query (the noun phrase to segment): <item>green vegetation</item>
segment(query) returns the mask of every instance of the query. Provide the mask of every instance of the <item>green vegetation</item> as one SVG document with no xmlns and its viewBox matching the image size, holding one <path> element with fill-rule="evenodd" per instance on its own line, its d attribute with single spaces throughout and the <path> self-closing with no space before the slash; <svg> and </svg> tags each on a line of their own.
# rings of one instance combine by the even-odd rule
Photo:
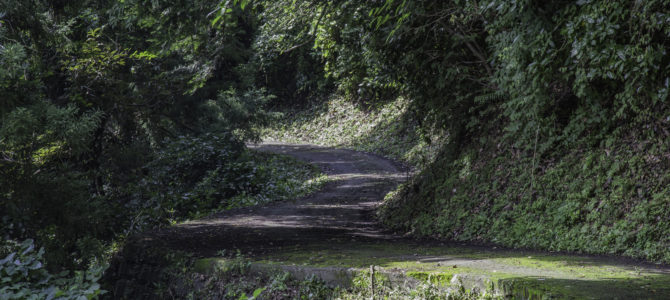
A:
<svg viewBox="0 0 670 300">
<path fill-rule="evenodd" d="M 8 1 L 0 1 L 0 199 L 2 248 L 3 299 L 5 294 L 20 298 L 28 294 L 70 297 L 94 297 L 101 292 L 96 282 L 102 269 L 130 235 L 226 209 L 298 197 L 317 189 L 324 178 L 317 169 L 289 158 L 250 151 L 243 143 L 258 139 L 256 128 L 274 118 L 263 107 L 275 98 L 254 82 L 250 48 L 256 24 L 256 8 L 245 8 L 246 2 L 234 1 L 213 19 L 206 15 L 220 4 L 215 1 L 197 3 L 161 1 L 147 5 L 142 1 L 95 2 L 91 1 Z M 34 242 L 35 253 L 13 246 Z"/>
<path fill-rule="evenodd" d="M 261 136 L 266 141 L 276 141 L 296 143 L 310 143 L 334 147 L 344 147 L 356 150 L 375 153 L 407 163 L 415 167 L 423 167 L 434 159 L 439 149 L 439 143 L 446 133 L 440 132 L 424 133 L 408 110 L 409 102 L 403 98 L 398 98 L 387 103 L 382 103 L 375 107 L 362 108 L 358 105 L 351 103 L 340 97 L 334 97 L 322 103 L 316 103 L 304 109 L 284 110 L 280 113 L 284 116 L 261 130 Z"/>
<path fill-rule="evenodd" d="M 329 299 L 335 289 L 326 286 L 323 282 L 316 277 L 301 279 L 294 278 L 287 272 L 273 272 L 261 274 L 252 272 L 250 261 L 238 253 L 223 261 L 219 262 L 214 266 L 209 265 L 210 260 L 196 260 L 186 255 L 172 255 L 168 266 L 161 271 L 161 283 L 154 291 L 159 298 L 172 297 L 180 299 L 232 299 L 236 300 L 245 299 Z"/>
<path fill-rule="evenodd" d="M 422 194 L 407 195 L 402 190 L 390 198 L 380 215 L 387 225 L 398 228 L 407 228 L 417 234 L 460 240 L 491 241 L 511 247 L 532 247 L 552 250 L 609 254 L 619 254 L 656 261 L 670 262 L 668 248 L 670 228 L 664 220 L 670 217 L 664 203 L 668 198 L 667 175 L 658 158 L 662 150 L 639 151 L 635 149 L 643 145 L 631 145 L 585 151 L 573 151 L 550 164 L 542 166 L 543 170 L 535 174 L 528 171 L 533 162 L 529 159 L 520 159 L 509 154 L 481 157 L 472 152 L 453 164 L 452 170 L 459 170 L 449 175 L 439 171 L 438 175 L 426 172 L 415 180 L 440 175 L 444 182 L 426 184 Z M 425 199 L 428 194 L 441 195 L 434 202 L 422 201 L 412 202 L 412 207 L 404 206 L 403 201 Z"/>
<path fill-rule="evenodd" d="M 669 163 L 667 135 L 669 66 L 667 13 L 662 9 L 668 1 L 648 1 L 631 6 L 624 1 L 585 1 L 548 3 L 496 1 L 477 2 L 384 1 L 355 5 L 347 1 L 338 2 L 340 12 L 325 16 L 340 26 L 323 24 L 323 34 L 316 33 L 314 51 L 323 57 L 326 78 L 334 80 L 339 96 L 296 112 L 292 109 L 282 125 L 273 124 L 265 136 L 274 139 L 345 146 L 365 150 L 408 161 L 423 171 L 390 197 L 378 214 L 386 226 L 418 235 L 463 241 L 490 242 L 512 247 L 622 255 L 668 263 L 670 250 L 667 205 L 669 197 L 665 171 Z"/>
<path fill-rule="evenodd" d="M 512 247 L 526 247 L 552 250 L 626 255 L 659 262 L 668 262 L 670 228 L 666 227 L 667 211 L 661 208 L 670 198 L 666 188 L 667 134 L 662 129 L 667 118 L 667 55 L 663 55 L 668 27 L 650 20 L 666 15 L 659 10 L 661 2 L 652 1 L 629 11 L 622 2 L 581 1 L 577 3 L 516 4 L 492 1 L 480 9 L 464 15 L 489 20 L 488 25 L 478 24 L 486 32 L 480 34 L 491 51 L 488 61 L 494 68 L 487 80 L 491 86 L 498 86 L 491 94 L 480 93 L 472 99 L 474 106 L 484 108 L 476 119 L 455 132 L 436 162 L 390 198 L 379 215 L 384 223 L 399 230 L 449 239 L 490 242 Z M 639 22 L 643 31 L 624 26 L 624 21 Z"/>
<path fill-rule="evenodd" d="M 30 264 L 10 272 L 5 259 L 0 273 L 14 293 L 72 291 L 72 295 L 93 296 L 100 292 L 95 284 L 98 269 L 124 245 L 125 237 L 220 210 L 296 197 L 313 190 L 323 181 L 314 169 L 286 158 L 257 153 L 246 148 L 245 143 L 265 138 L 347 147 L 378 153 L 407 162 L 419 170 L 413 179 L 388 196 L 378 215 L 385 226 L 414 235 L 536 249 L 631 256 L 653 262 L 670 263 L 670 156 L 668 95 L 670 91 L 670 0 L 483 1 L 223 0 L 174 1 L 158 0 L 90 1 L 0 0 L 0 233 L 5 257 L 20 257 Z M 45 252 L 19 251 L 22 240 Z M 68 270 L 74 277 L 55 275 Z"/>
<path fill-rule="evenodd" d="M 176 277 L 182 280 L 186 277 L 190 279 L 186 287 L 180 286 L 179 291 L 174 288 L 180 285 L 174 284 L 170 294 L 182 298 L 190 297 L 232 299 L 245 299 L 255 297 L 266 299 L 354 299 L 370 298 L 371 294 L 371 279 L 370 272 L 364 270 L 356 271 L 356 275 L 350 278 L 347 287 L 335 287 L 314 275 L 300 276 L 278 268 L 267 267 L 260 270 L 248 259 L 238 255 L 230 258 L 202 259 L 192 262 L 195 272 L 189 272 Z M 435 284 L 428 282 L 416 282 L 411 285 L 393 283 L 391 279 L 383 273 L 375 273 L 375 285 L 374 296 L 383 299 L 499 299 L 486 293 L 478 293 L 466 290 L 463 286 L 456 286 L 452 289 L 445 289 L 449 284 Z M 196 290 L 195 286 L 202 287 Z"/>
<path fill-rule="evenodd" d="M 43 261 L 44 248 L 36 251 L 32 240 L 27 240 L 19 245 L 4 246 L 10 249 L 3 249 L 3 252 L 7 251 L 12 252 L 0 261 L 0 281 L 2 285 L 0 292 L 2 299 L 91 299 L 103 293 L 100 289 L 100 285 L 97 282 L 102 274 L 103 268 L 91 270 L 87 272 L 78 271 L 72 276 L 68 276 L 68 271 L 58 274 L 50 274 L 45 268 Z"/>
<path fill-rule="evenodd" d="M 381 293 L 406 296 L 412 293 L 428 293 L 438 299 L 443 299 L 450 293 L 464 298 L 466 293 L 476 299 L 503 295 L 520 297 L 524 294 L 542 297 L 554 296 L 560 298 L 663 298 L 669 291 L 670 276 L 652 266 L 641 266 L 594 257 L 572 256 L 544 253 L 499 250 L 486 248 L 451 245 L 447 247 L 438 245 L 428 246 L 417 243 L 383 242 L 379 243 L 351 242 L 341 242 L 334 246 L 330 243 L 284 249 L 248 262 L 256 272 L 279 270 L 291 271 L 297 277 L 300 273 L 291 268 L 303 268 L 330 280 L 329 284 L 345 280 L 340 292 L 344 295 L 354 294 L 361 297 L 369 293 L 369 266 L 374 265 L 380 278 L 376 281 Z M 227 258 L 198 259 L 196 271 L 207 274 L 231 268 L 235 261 Z M 357 270 L 352 274 L 341 270 Z M 335 280 L 340 272 L 343 279 Z"/>
<path fill-rule="evenodd" d="M 2 271 L 7 273 L 2 282 L 11 285 L 1 292 L 11 299 L 22 299 L 27 295 L 54 295 L 61 297 L 93 296 L 100 293 L 99 279 L 106 263 L 118 243 L 122 243 L 125 237 L 136 232 L 173 224 L 191 218 L 202 217 L 212 213 L 237 207 L 263 204 L 273 201 L 293 199 L 312 192 L 320 187 L 325 181 L 325 177 L 315 167 L 285 156 L 246 150 L 231 157 L 230 148 L 217 143 L 225 139 L 215 136 L 206 136 L 206 138 L 182 138 L 166 146 L 156 154 L 156 158 L 147 164 L 148 173 L 138 182 L 119 192 L 118 198 L 130 193 L 136 197 L 123 207 L 129 212 L 114 212 L 115 219 L 98 219 L 101 224 L 121 226 L 122 233 L 114 236 L 109 241 L 103 237 L 89 237 L 73 241 L 64 239 L 54 239 L 53 243 L 64 243 L 73 242 L 82 252 L 70 254 L 73 259 L 86 261 L 89 265 L 85 271 L 75 271 L 76 277 L 64 277 L 67 272 L 57 276 L 47 274 L 46 266 L 53 267 L 66 256 L 64 252 L 67 248 L 45 243 L 49 248 L 47 259 L 43 259 L 44 247 L 36 254 L 31 240 L 24 241 L 21 249 L 9 247 L 14 240 L 4 240 L 7 249 L 0 254 L 4 257 Z M 113 206 L 105 206 L 109 209 L 120 209 Z M 58 228 L 65 231 L 71 228 Z"/>
<path fill-rule="evenodd" d="M 132 191 L 140 190 L 142 195 L 150 195 L 149 199 L 137 200 L 145 207 L 150 207 L 149 210 L 136 209 L 145 214 L 134 219 L 146 222 L 175 222 L 188 218 L 202 217 L 212 212 L 244 206 L 264 204 L 272 201 L 292 199 L 312 192 L 325 182 L 325 178 L 316 167 L 285 156 L 245 150 L 238 154 L 226 147 L 235 139 L 206 135 L 203 137 L 184 138 L 165 147 L 157 153 L 157 158 L 148 164 L 149 173 L 145 181 L 140 181 L 137 187 L 131 187 Z M 136 221 L 135 226 L 144 226 Z"/>
</svg>

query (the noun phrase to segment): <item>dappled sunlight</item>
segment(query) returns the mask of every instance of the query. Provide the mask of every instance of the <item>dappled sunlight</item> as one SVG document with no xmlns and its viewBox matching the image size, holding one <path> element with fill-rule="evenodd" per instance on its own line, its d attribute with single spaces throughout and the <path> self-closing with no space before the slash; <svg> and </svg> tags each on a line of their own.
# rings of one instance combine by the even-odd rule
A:
<svg viewBox="0 0 670 300">
<path fill-rule="evenodd" d="M 316 216 L 294 215 L 284 215 L 279 218 L 256 216 L 241 217 L 230 220 L 216 220 L 197 222 L 193 222 L 181 225 L 185 228 L 199 228 L 203 229 L 209 226 L 222 226 L 226 225 L 237 228 L 283 228 L 289 230 L 295 228 L 315 228 L 340 230 L 342 229 L 356 231 L 356 230 L 365 231 L 365 227 L 374 225 L 374 221 L 354 221 L 338 219 L 338 216 Z"/>
<path fill-rule="evenodd" d="M 216 214 L 204 219 L 193 220 L 171 227 L 160 233 L 172 247 L 179 249 L 197 250 L 201 255 L 210 255 L 224 249 L 238 249 L 248 253 L 265 253 L 296 245 L 308 246 L 320 243 L 326 240 L 347 241 L 384 241 L 394 237 L 380 228 L 374 217 L 374 210 L 381 202 L 385 194 L 407 177 L 387 161 L 373 156 L 347 150 L 325 149 L 309 146 L 272 145 L 254 146 L 257 151 L 283 152 L 302 160 L 315 164 L 328 174 L 327 182 L 320 192 L 299 199 L 262 206 L 236 209 Z"/>
<path fill-rule="evenodd" d="M 380 173 L 382 174 L 376 173 L 372 174 L 360 173 L 346 173 L 342 174 L 338 174 L 331 177 L 336 180 L 360 179 L 405 179 L 404 174 L 394 173 Z M 368 184 L 374 184 L 373 182 Z"/>
<path fill-rule="evenodd" d="M 286 112 L 292 117 L 283 119 L 283 124 L 274 128 L 266 128 L 263 134 L 265 141 L 302 142 L 307 141 L 328 146 L 352 148 L 357 150 L 373 152 L 408 162 L 414 166 L 419 166 L 431 161 L 435 158 L 442 145 L 441 141 L 449 135 L 443 130 L 432 129 L 427 133 L 421 133 L 412 113 L 409 109 L 410 100 L 403 97 L 390 97 L 378 106 L 365 109 L 360 108 L 356 104 L 341 97 L 333 96 L 329 101 L 313 106 L 308 111 Z M 434 143 L 426 143 L 422 136 L 429 138 Z"/>
</svg>

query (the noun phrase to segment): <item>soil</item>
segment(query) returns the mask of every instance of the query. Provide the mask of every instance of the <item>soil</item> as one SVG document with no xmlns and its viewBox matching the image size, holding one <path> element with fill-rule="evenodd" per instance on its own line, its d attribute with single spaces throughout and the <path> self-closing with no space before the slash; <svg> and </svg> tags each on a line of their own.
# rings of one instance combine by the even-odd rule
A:
<svg viewBox="0 0 670 300">
<path fill-rule="evenodd" d="M 306 245 L 327 241 L 340 242 L 355 240 L 387 240 L 398 238 L 385 231 L 375 222 L 374 211 L 387 193 L 408 177 L 408 172 L 401 166 L 388 160 L 369 154 L 347 150 L 326 148 L 310 145 L 276 144 L 264 144 L 251 147 L 257 150 L 285 154 L 316 165 L 328 176 L 329 180 L 321 190 L 313 194 L 294 201 L 273 203 L 262 207 L 236 209 L 213 215 L 204 219 L 186 222 L 143 237 L 144 241 L 171 249 L 187 251 L 199 257 L 216 256 L 221 250 L 232 251 L 239 250 L 246 255 L 255 256 L 289 246 Z"/>
</svg>

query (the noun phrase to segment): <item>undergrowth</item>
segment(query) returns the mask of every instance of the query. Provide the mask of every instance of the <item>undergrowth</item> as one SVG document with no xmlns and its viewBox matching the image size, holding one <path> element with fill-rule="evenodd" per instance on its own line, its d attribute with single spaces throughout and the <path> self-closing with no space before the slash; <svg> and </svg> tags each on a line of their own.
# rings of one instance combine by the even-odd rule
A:
<svg viewBox="0 0 670 300">
<path fill-rule="evenodd" d="M 73 275 L 66 271 L 55 274 L 51 273 L 45 268 L 43 259 L 44 249 L 36 250 L 33 240 L 26 240 L 20 244 L 7 244 L 0 253 L 7 251 L 11 252 L 5 258 L 0 260 L 0 299 L 93 299 L 105 293 L 97 282 L 104 269 L 99 266 L 92 267 L 85 271 L 75 271 Z"/>
<path fill-rule="evenodd" d="M 250 272 L 251 262 L 238 252 L 230 256 L 230 260 L 225 268 L 217 269 L 210 273 L 204 274 L 193 271 L 195 259 L 187 255 L 171 256 L 170 265 L 161 272 L 161 280 L 154 290 L 155 296 L 159 298 L 198 299 L 229 299 L 233 300 L 270 299 L 331 299 L 335 289 L 327 287 L 323 281 L 314 276 L 300 280 L 291 277 L 289 273 L 279 271 L 269 274 Z"/>
<path fill-rule="evenodd" d="M 0 271 L 3 286 L 0 290 L 0 299 L 19 299 L 31 294 L 49 296 L 83 295 L 88 297 L 102 292 L 97 282 L 105 267 L 113 256 L 120 251 L 127 238 L 143 231 L 174 224 L 189 219 L 198 218 L 217 212 L 239 207 L 265 204 L 270 202 L 297 198 L 315 191 L 327 180 L 317 167 L 284 155 L 265 153 L 247 149 L 242 146 L 233 144 L 226 136 L 207 135 L 200 137 L 181 137 L 166 144 L 143 169 L 135 180 L 116 193 L 107 193 L 107 197 L 118 199 L 123 206 L 112 208 L 104 216 L 116 211 L 114 222 L 100 217 L 98 223 L 113 227 L 117 230 L 117 235 L 110 241 L 88 237 L 81 238 L 75 242 L 82 253 L 65 253 L 66 248 L 52 238 L 54 244 L 42 243 L 35 246 L 30 238 L 22 242 L 4 238 L 0 246 Z M 62 257 L 68 255 L 80 257 L 76 262 L 80 265 L 75 277 L 67 277 L 53 261 L 62 261 Z M 30 251 L 25 248 L 11 245 L 29 245 Z M 32 251 L 36 247 L 44 247 L 38 251 Z M 113 280 L 126 280 L 129 278 L 114 278 Z M 131 277 L 138 274 L 122 274 Z"/>
<path fill-rule="evenodd" d="M 131 230 L 138 231 L 148 228 L 172 224 L 188 219 L 198 218 L 211 213 L 239 207 L 263 204 L 273 201 L 297 198 L 318 189 L 326 178 L 317 167 L 283 155 L 265 153 L 247 149 L 241 145 L 234 144 L 232 138 L 228 136 L 205 135 L 201 137 L 182 137 L 167 144 L 145 168 L 148 174 L 135 185 L 131 185 L 124 196 L 130 197 L 129 205 L 135 205 L 131 211 L 137 211 Z"/>
<path fill-rule="evenodd" d="M 573 149 L 562 155 L 535 161 L 533 156 L 492 142 L 485 148 L 471 147 L 464 149 L 453 161 L 439 160 L 397 191 L 389 195 L 378 215 L 386 226 L 418 235 L 461 241 L 490 242 L 505 246 L 570 252 L 629 256 L 655 262 L 670 263 L 670 213 L 667 209 L 670 196 L 670 176 L 667 172 L 670 162 L 668 142 L 662 141 L 640 141 L 636 139 L 613 139 L 597 147 Z"/>
<path fill-rule="evenodd" d="M 375 273 L 375 289 L 371 288 L 371 277 L 369 272 L 361 271 L 352 280 L 351 284 L 348 288 L 334 287 L 313 274 L 305 278 L 296 278 L 286 271 L 279 270 L 264 272 L 252 271 L 251 262 L 239 253 L 230 256 L 225 266 L 215 267 L 205 274 L 193 271 L 194 267 L 194 259 L 189 256 L 171 256 L 171 265 L 162 272 L 163 282 L 154 290 L 158 298 L 203 299 L 229 299 L 233 300 L 248 299 L 322 299 L 352 300 L 357 299 L 389 299 L 456 300 L 497 299 L 501 298 L 482 291 L 469 291 L 460 284 L 440 284 L 422 281 L 414 284 L 392 282 L 384 275 Z"/>
<path fill-rule="evenodd" d="M 336 147 L 344 147 L 360 151 L 370 152 L 404 162 L 418 168 L 426 165 L 434 159 L 441 143 L 444 139 L 446 133 L 435 130 L 427 133 L 416 120 L 409 108 L 409 101 L 401 97 L 385 103 L 379 103 L 375 106 L 366 108 L 351 102 L 340 96 L 333 96 L 327 101 L 314 104 L 305 109 L 287 109 L 282 111 L 283 117 L 277 122 L 261 130 L 261 136 L 266 141 L 272 141 L 296 143 L 308 143 Z"/>
</svg>

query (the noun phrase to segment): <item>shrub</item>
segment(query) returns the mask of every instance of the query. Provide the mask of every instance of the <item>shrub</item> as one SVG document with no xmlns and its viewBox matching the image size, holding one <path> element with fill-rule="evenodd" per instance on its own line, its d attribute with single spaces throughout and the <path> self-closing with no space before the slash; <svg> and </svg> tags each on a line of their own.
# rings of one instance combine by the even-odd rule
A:
<svg viewBox="0 0 670 300">
<path fill-rule="evenodd" d="M 69 277 L 67 271 L 57 274 L 51 274 L 47 271 L 43 262 L 44 248 L 36 252 L 33 240 L 29 239 L 24 241 L 17 247 L 16 251 L 12 252 L 0 261 L 0 281 L 2 285 L 0 289 L 0 299 L 91 299 L 104 293 L 97 282 L 102 274 L 103 268 L 95 267 L 85 271 L 78 271 Z"/>
</svg>

